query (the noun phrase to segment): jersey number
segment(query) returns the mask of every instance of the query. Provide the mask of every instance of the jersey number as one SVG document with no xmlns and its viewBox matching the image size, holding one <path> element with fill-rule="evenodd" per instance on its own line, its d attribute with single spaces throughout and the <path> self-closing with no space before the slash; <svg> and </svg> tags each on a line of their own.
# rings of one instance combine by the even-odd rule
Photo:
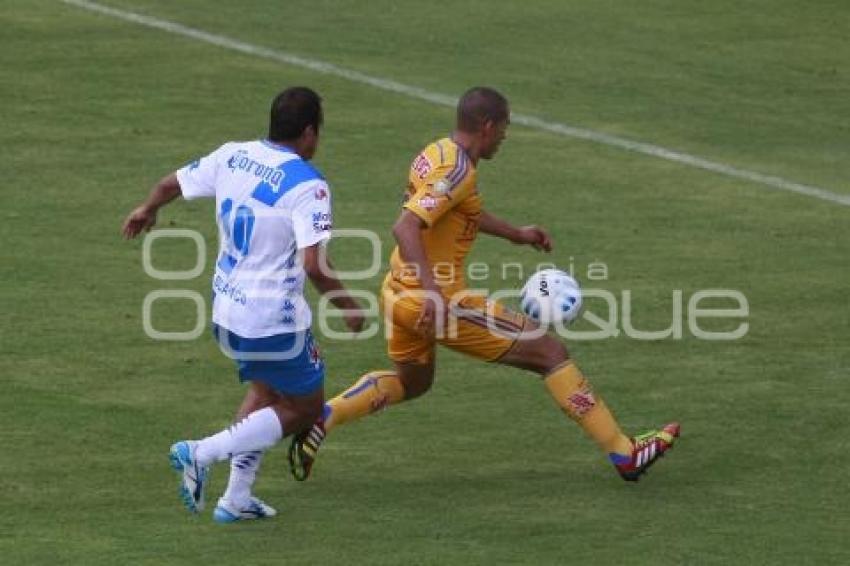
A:
<svg viewBox="0 0 850 566">
<path fill-rule="evenodd" d="M 249 207 L 241 204 L 232 215 L 233 203 L 232 199 L 225 199 L 221 205 L 220 215 L 224 229 L 228 237 L 233 243 L 237 251 L 243 256 L 248 255 L 255 221 L 255 216 L 253 210 Z"/>
</svg>

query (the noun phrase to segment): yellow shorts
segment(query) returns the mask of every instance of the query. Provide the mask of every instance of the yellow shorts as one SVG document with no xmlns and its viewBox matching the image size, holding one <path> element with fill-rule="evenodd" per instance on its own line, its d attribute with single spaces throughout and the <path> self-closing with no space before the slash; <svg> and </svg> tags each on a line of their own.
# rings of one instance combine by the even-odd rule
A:
<svg viewBox="0 0 850 566">
<path fill-rule="evenodd" d="M 527 326 L 527 317 L 507 308 L 498 302 L 488 301 L 485 296 L 467 291 L 458 291 L 445 298 L 449 313 L 446 328 L 433 335 L 425 335 L 416 329 L 416 323 L 421 313 L 423 299 L 421 290 L 409 289 L 388 276 L 382 287 L 382 306 L 386 324 L 389 357 L 396 362 L 429 363 L 434 357 L 435 345 L 439 343 L 453 350 L 487 361 L 495 361 L 508 352 Z"/>
</svg>

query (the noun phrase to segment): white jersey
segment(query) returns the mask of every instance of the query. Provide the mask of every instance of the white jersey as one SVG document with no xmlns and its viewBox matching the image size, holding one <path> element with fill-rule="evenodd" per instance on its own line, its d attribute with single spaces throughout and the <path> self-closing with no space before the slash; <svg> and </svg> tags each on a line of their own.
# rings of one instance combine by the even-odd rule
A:
<svg viewBox="0 0 850 566">
<path fill-rule="evenodd" d="M 205 157 L 177 171 L 177 177 L 184 198 L 215 197 L 220 246 L 213 279 L 213 322 L 242 337 L 255 338 L 306 330 L 310 327 L 312 315 L 303 295 L 305 272 L 297 250 L 330 240 L 332 224 L 330 190 L 322 176 L 314 167 L 287 148 L 264 141 L 227 143 Z"/>
</svg>

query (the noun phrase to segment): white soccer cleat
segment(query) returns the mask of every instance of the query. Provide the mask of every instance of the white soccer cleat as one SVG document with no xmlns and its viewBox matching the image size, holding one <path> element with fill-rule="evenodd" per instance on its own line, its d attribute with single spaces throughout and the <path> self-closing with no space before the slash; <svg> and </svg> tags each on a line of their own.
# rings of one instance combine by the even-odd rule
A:
<svg viewBox="0 0 850 566">
<path fill-rule="evenodd" d="M 270 518 L 277 515 L 277 511 L 256 497 L 251 497 L 247 505 L 241 508 L 234 505 L 229 501 L 223 498 L 219 499 L 218 504 L 214 511 L 213 518 L 216 522 L 223 523 L 230 523 L 247 520 Z"/>
<path fill-rule="evenodd" d="M 208 474 L 208 469 L 197 464 L 195 456 L 197 441 L 181 441 L 172 445 L 169 456 L 172 467 L 179 472 L 183 472 L 179 492 L 182 500 L 187 509 L 193 513 L 198 513 L 203 510 L 205 503 L 204 489 Z"/>
</svg>

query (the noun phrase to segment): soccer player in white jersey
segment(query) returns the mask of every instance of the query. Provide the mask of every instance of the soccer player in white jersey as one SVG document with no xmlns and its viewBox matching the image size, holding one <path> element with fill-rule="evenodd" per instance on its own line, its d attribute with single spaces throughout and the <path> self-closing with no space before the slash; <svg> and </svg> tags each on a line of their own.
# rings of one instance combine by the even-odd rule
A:
<svg viewBox="0 0 850 566">
<path fill-rule="evenodd" d="M 187 508 L 196 514 L 204 508 L 204 488 L 210 464 L 229 459 L 231 463 L 230 481 L 214 512 L 215 521 L 227 522 L 275 516 L 275 510 L 250 493 L 264 452 L 286 436 L 306 431 L 322 414 L 324 367 L 311 333 L 311 311 L 302 294 L 306 276 L 322 294 L 332 292 L 334 306 L 345 310 L 346 324 L 358 332 L 364 323 L 356 301 L 346 293 L 324 253 L 332 228 L 330 188 L 321 175 L 309 162 L 316 152 L 322 120 L 321 98 L 308 87 L 294 87 L 281 92 L 272 103 L 268 139 L 226 143 L 210 154 L 165 177 L 152 190 L 148 198 L 127 217 L 122 228 L 126 238 L 133 238 L 155 225 L 158 209 L 181 195 L 187 200 L 202 197 L 215 198 L 220 247 L 213 278 L 213 332 L 224 353 L 235 360 L 241 380 L 251 383 L 232 426 L 201 440 L 187 440 L 174 443 L 169 454 L 173 467 L 181 473 L 180 493 Z"/>
</svg>

